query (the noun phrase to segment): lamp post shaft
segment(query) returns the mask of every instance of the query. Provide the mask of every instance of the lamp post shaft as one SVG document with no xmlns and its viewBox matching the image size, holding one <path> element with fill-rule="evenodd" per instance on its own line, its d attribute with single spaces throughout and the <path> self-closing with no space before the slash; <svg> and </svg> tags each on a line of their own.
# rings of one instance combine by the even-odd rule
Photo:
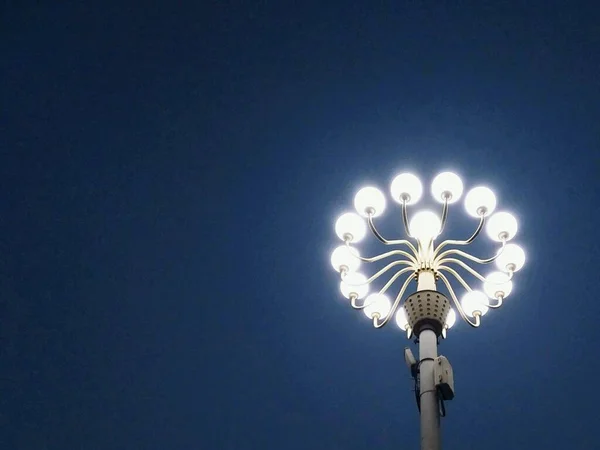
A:
<svg viewBox="0 0 600 450">
<path fill-rule="evenodd" d="M 437 356 L 437 337 L 435 331 L 426 327 L 419 332 L 420 388 L 420 414 L 421 436 L 421 450 L 439 450 L 441 446 L 440 441 L 440 425 L 439 408 L 434 376 L 434 361 Z"/>
<path fill-rule="evenodd" d="M 418 336 L 419 340 L 420 406 L 421 444 L 421 450 L 440 450 L 440 426 L 439 407 L 434 375 L 434 361 L 437 356 L 437 336 L 433 328 L 426 325 L 420 331 Z M 418 277 L 418 291 L 429 290 L 436 290 L 435 276 L 431 271 L 422 271 Z"/>
<path fill-rule="evenodd" d="M 418 286 L 417 287 L 417 291 L 430 290 L 435 291 L 436 289 L 435 276 L 433 271 L 424 271 L 419 273 L 417 281 Z"/>
</svg>

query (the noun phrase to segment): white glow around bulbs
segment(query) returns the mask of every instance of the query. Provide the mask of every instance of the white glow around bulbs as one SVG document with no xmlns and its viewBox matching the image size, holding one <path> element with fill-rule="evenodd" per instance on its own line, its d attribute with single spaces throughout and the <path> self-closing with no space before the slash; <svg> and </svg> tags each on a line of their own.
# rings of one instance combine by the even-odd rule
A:
<svg viewBox="0 0 600 450">
<path fill-rule="evenodd" d="M 347 245 L 337 247 L 332 253 L 331 258 L 331 263 L 334 269 L 339 272 L 343 269 L 353 272 L 357 270 L 360 266 L 361 261 L 359 258 L 359 253 L 357 249 L 350 249 Z"/>
<path fill-rule="evenodd" d="M 482 186 L 478 186 L 470 190 L 465 197 L 465 208 L 468 214 L 474 217 L 487 216 L 491 214 L 495 210 L 497 202 L 495 195 L 491 189 Z"/>
<path fill-rule="evenodd" d="M 409 196 L 405 203 L 408 205 L 417 203 L 422 196 L 423 188 L 421 182 L 418 177 L 410 173 L 402 173 L 394 178 L 391 184 L 390 189 L 393 200 L 401 204 L 403 195 Z"/>
<path fill-rule="evenodd" d="M 521 269 L 525 262 L 526 258 L 524 250 L 516 244 L 510 243 L 504 246 L 504 249 L 499 250 L 501 253 L 496 260 L 496 266 L 502 271 L 507 272 L 511 271 L 515 272 Z"/>
<path fill-rule="evenodd" d="M 386 202 L 384 194 L 378 189 L 374 187 L 365 187 L 358 191 L 354 199 L 354 205 L 358 213 L 367 218 L 370 212 L 374 218 L 375 217 L 379 216 L 385 211 Z"/>
<path fill-rule="evenodd" d="M 507 274 L 503 272 L 493 272 L 488 275 L 484 284 L 484 290 L 487 295 L 488 296 L 493 299 L 500 297 L 506 298 L 510 294 L 512 290 L 512 282 Z"/>
<path fill-rule="evenodd" d="M 368 294 L 369 290 L 369 284 L 363 284 L 367 282 L 367 277 L 361 273 L 357 272 L 350 272 L 344 276 L 344 279 L 340 283 L 340 289 L 342 293 L 346 298 L 350 298 L 352 295 L 356 295 L 358 299 L 359 298 L 363 298 Z"/>
<path fill-rule="evenodd" d="M 489 237 L 494 241 L 501 242 L 504 235 L 506 242 L 514 237 L 518 229 L 518 224 L 516 218 L 509 213 L 505 212 L 499 212 L 492 215 L 488 220 L 486 230 Z"/>
<path fill-rule="evenodd" d="M 409 225 L 409 230 L 412 236 L 421 241 L 425 244 L 436 237 L 440 233 L 441 227 L 441 220 L 436 214 L 430 211 L 419 211 L 412 218 Z"/>
<path fill-rule="evenodd" d="M 432 182 L 431 191 L 434 198 L 436 200 L 443 203 L 445 199 L 445 195 L 449 195 L 447 202 L 450 204 L 459 200 L 463 191 L 463 183 L 459 176 L 451 172 L 443 172 L 436 176 Z"/>
<path fill-rule="evenodd" d="M 354 243 L 358 242 L 364 238 L 367 232 L 367 227 L 364 219 L 356 214 L 348 212 L 342 215 L 336 220 L 335 229 L 337 236 L 344 241 L 348 237 L 350 241 Z"/>
<path fill-rule="evenodd" d="M 463 296 L 461 300 L 461 305 L 464 311 L 468 316 L 473 317 L 475 316 L 475 312 L 480 312 L 481 316 L 485 315 L 489 309 L 487 305 L 487 296 L 483 292 L 479 291 L 470 291 Z"/>
<path fill-rule="evenodd" d="M 400 307 L 397 311 L 395 316 L 395 320 L 398 327 L 404 331 L 408 329 L 409 325 L 408 321 L 404 307 Z"/>
<path fill-rule="evenodd" d="M 391 301 L 386 295 L 382 294 L 375 293 L 368 296 L 365 300 L 365 304 L 367 305 L 363 310 L 366 316 L 371 319 L 378 314 L 380 319 L 384 319 L 389 313 L 391 309 Z"/>
<path fill-rule="evenodd" d="M 447 316 L 445 325 L 447 329 L 450 329 L 455 323 L 457 318 L 456 313 L 453 309 L 450 309 Z"/>
</svg>

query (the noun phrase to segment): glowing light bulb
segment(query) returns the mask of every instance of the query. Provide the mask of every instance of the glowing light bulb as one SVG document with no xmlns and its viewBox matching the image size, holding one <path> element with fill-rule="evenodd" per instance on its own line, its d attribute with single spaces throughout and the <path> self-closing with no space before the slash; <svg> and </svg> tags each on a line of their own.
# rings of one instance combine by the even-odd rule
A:
<svg viewBox="0 0 600 450">
<path fill-rule="evenodd" d="M 489 309 L 487 305 L 487 296 L 483 292 L 477 291 L 470 291 L 463 296 L 461 300 L 461 305 L 465 313 L 470 317 L 474 317 L 477 312 L 479 312 L 481 316 L 485 315 Z"/>
<path fill-rule="evenodd" d="M 404 198 L 407 205 L 414 204 L 419 201 L 422 195 L 423 189 L 421 182 L 418 177 L 410 173 L 402 173 L 394 178 L 391 184 L 390 189 L 393 200 L 399 203 L 402 203 Z"/>
<path fill-rule="evenodd" d="M 354 205 L 358 213 L 366 218 L 370 214 L 374 217 L 380 216 L 385 211 L 386 202 L 384 194 L 378 189 L 374 187 L 365 187 L 358 191 L 354 199 Z"/>
<path fill-rule="evenodd" d="M 505 272 L 511 271 L 515 272 L 521 269 L 524 264 L 526 259 L 524 250 L 516 244 L 510 243 L 511 244 L 506 244 L 503 250 L 501 248 L 499 251 L 500 254 L 496 260 L 496 264 L 499 269 Z"/>
<path fill-rule="evenodd" d="M 486 187 L 480 186 L 472 189 L 468 192 L 465 198 L 465 208 L 468 214 L 474 217 L 487 216 L 491 214 L 495 210 L 497 202 L 496 198 L 492 190 Z"/>
<path fill-rule="evenodd" d="M 335 224 L 335 230 L 337 235 L 340 239 L 355 243 L 360 241 L 365 237 L 367 230 L 365 220 L 356 214 L 350 212 L 342 215 L 338 218 Z"/>
<path fill-rule="evenodd" d="M 375 293 L 368 296 L 365 301 L 366 306 L 363 310 L 366 316 L 371 319 L 375 316 L 378 315 L 380 319 L 384 319 L 389 313 L 391 309 L 391 301 L 386 295 L 382 294 Z"/>
<path fill-rule="evenodd" d="M 395 317 L 396 323 L 400 329 L 406 331 L 409 326 L 409 324 L 407 316 L 404 307 L 400 307 L 397 311 Z"/>
<path fill-rule="evenodd" d="M 509 213 L 505 212 L 499 212 L 492 215 L 488 220 L 486 231 L 491 239 L 498 242 L 504 240 L 508 241 L 514 237 L 518 229 L 518 224 L 516 218 Z"/>
<path fill-rule="evenodd" d="M 345 275 L 343 279 L 340 283 L 340 289 L 342 293 L 346 298 L 350 298 L 353 295 L 360 299 L 367 295 L 369 291 L 369 285 L 365 283 L 367 282 L 367 277 L 361 273 L 357 272 L 350 272 Z"/>
<path fill-rule="evenodd" d="M 360 267 L 361 261 L 359 258 L 359 252 L 355 249 L 351 249 L 346 246 L 339 246 L 332 252 L 331 259 L 331 263 L 335 270 L 339 272 L 343 270 L 354 272 Z"/>
<path fill-rule="evenodd" d="M 420 211 L 414 215 L 409 224 L 409 230 L 412 236 L 419 240 L 424 244 L 435 238 L 440 233 L 441 227 L 441 220 L 436 214 L 430 211 Z"/>
<path fill-rule="evenodd" d="M 507 274 L 503 272 L 493 272 L 488 275 L 485 282 L 483 287 L 485 292 L 490 298 L 495 299 L 499 297 L 505 298 L 511 293 L 513 285 Z"/>
<path fill-rule="evenodd" d="M 432 182 L 431 189 L 432 194 L 435 200 L 442 202 L 447 201 L 449 204 L 458 201 L 462 194 L 463 190 L 463 184 L 461 178 L 453 172 L 443 172 L 436 176 Z"/>
</svg>

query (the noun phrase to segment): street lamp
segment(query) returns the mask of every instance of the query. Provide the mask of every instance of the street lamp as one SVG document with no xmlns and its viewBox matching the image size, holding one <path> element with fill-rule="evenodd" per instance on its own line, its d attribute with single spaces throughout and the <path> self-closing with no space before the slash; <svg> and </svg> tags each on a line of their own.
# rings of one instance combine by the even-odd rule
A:
<svg viewBox="0 0 600 450">
<path fill-rule="evenodd" d="M 438 337 L 445 337 L 459 316 L 472 327 L 479 327 L 483 316 L 491 309 L 499 308 L 512 291 L 514 274 L 524 266 L 525 252 L 516 244 L 510 243 L 518 229 L 517 220 L 509 212 L 496 212 L 497 201 L 493 192 L 485 186 L 474 187 L 465 194 L 464 203 L 467 214 L 480 220 L 472 236 L 464 240 L 444 240 L 436 244 L 444 229 L 450 205 L 459 201 L 463 193 L 463 183 L 459 176 L 451 172 L 443 172 L 435 177 L 431 185 L 431 194 L 436 201 L 442 204 L 441 217 L 429 210 L 418 211 L 409 221 L 407 209 L 419 201 L 423 194 L 423 187 L 418 177 L 409 173 L 402 173 L 394 178 L 390 187 L 391 199 L 400 205 L 406 239 L 389 240 L 383 237 L 375 226 L 373 219 L 383 214 L 387 205 L 385 196 L 379 189 L 369 186 L 358 191 L 354 199 L 355 212 L 344 213 L 335 224 L 336 234 L 344 243 L 333 251 L 331 263 L 341 276 L 340 289 L 353 308 L 362 310 L 376 328 L 381 328 L 394 317 L 398 327 L 406 333 L 408 338 L 415 337 L 419 345 L 419 362 L 406 348 L 405 358 L 417 385 L 416 393 L 421 425 L 421 450 L 436 450 L 440 448 L 439 419 L 444 400 L 450 400 L 455 396 L 452 369 L 446 358 L 437 354 Z M 484 228 L 489 238 L 501 245 L 494 256 L 484 259 L 476 257 L 460 249 L 472 243 Z M 378 240 L 385 245 L 401 247 L 372 257 L 361 256 L 355 244 L 365 238 L 368 228 Z M 382 261 L 390 258 L 391 262 L 368 278 L 358 271 L 362 263 Z M 371 284 L 392 271 L 394 272 L 377 292 L 370 292 Z M 487 265 L 494 262 L 497 269 L 484 276 L 471 265 Z M 393 284 L 404 276 L 404 280 L 394 300 L 386 294 Z M 456 282 L 465 291 L 459 302 L 451 281 Z M 441 280 L 453 302 L 436 289 L 436 283 Z M 417 283 L 416 292 L 404 298 L 404 293 L 415 279 Z M 464 276 L 481 283 L 481 290 L 474 290 Z"/>
</svg>

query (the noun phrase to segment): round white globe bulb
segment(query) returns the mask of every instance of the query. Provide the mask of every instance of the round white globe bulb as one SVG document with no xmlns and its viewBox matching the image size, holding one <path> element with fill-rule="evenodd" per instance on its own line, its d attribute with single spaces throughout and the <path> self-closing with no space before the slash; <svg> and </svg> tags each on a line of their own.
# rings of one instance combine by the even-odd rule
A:
<svg viewBox="0 0 600 450">
<path fill-rule="evenodd" d="M 441 228 L 441 220 L 436 214 L 430 211 L 419 211 L 412 218 L 409 225 L 409 230 L 412 236 L 426 244 L 429 240 L 433 240 L 440 232 Z"/>
<path fill-rule="evenodd" d="M 405 331 L 408 329 L 409 325 L 407 316 L 404 307 L 400 307 L 397 311 L 395 317 L 396 324 L 397 324 L 399 328 Z"/>
<path fill-rule="evenodd" d="M 465 313 L 470 317 L 474 317 L 476 312 L 479 312 L 482 316 L 486 314 L 489 309 L 487 305 L 487 297 L 483 292 L 479 291 L 470 291 L 463 296 L 461 300 L 461 305 Z"/>
<path fill-rule="evenodd" d="M 495 195 L 492 190 L 486 187 L 480 186 L 472 189 L 468 192 L 465 198 L 465 208 L 468 214 L 474 217 L 487 216 L 491 214 L 495 210 L 497 202 Z"/>
<path fill-rule="evenodd" d="M 499 242 L 503 240 L 508 241 L 514 237 L 518 229 L 518 224 L 516 218 L 508 212 L 499 212 L 492 215 L 488 220 L 486 230 L 489 237 L 493 240 Z"/>
<path fill-rule="evenodd" d="M 500 254 L 496 260 L 496 264 L 498 268 L 502 271 L 507 272 L 511 271 L 515 272 L 521 269 L 525 262 L 526 258 L 524 250 L 516 244 L 510 243 L 511 244 L 506 244 L 503 250 L 501 248 L 499 251 Z"/>
<path fill-rule="evenodd" d="M 360 215 L 367 217 L 371 214 L 374 217 L 381 215 L 385 209 L 386 202 L 384 194 L 378 189 L 374 187 L 366 187 L 359 190 L 355 196 L 354 203 L 355 208 Z"/>
<path fill-rule="evenodd" d="M 391 309 L 391 301 L 386 295 L 382 294 L 375 293 L 368 296 L 365 300 L 365 304 L 367 305 L 363 310 L 366 316 L 371 319 L 375 316 L 378 315 L 380 319 L 384 319 L 389 313 Z"/>
<path fill-rule="evenodd" d="M 507 274 L 503 272 L 493 272 L 488 275 L 485 282 L 483 287 L 485 292 L 490 298 L 495 299 L 499 297 L 505 298 L 511 293 L 512 289 L 512 282 Z"/>
<path fill-rule="evenodd" d="M 364 238 L 367 232 L 367 227 L 364 219 L 355 213 L 350 213 L 350 212 L 342 215 L 338 218 L 335 224 L 335 230 L 338 237 L 343 240 L 348 240 L 354 243 L 358 242 Z"/>
<path fill-rule="evenodd" d="M 453 328 L 452 327 L 456 323 L 457 315 L 456 317 L 456 312 L 452 309 L 450 309 L 447 316 L 445 325 L 447 329 Z"/>
<path fill-rule="evenodd" d="M 449 204 L 458 201 L 462 194 L 463 190 L 463 184 L 461 178 L 453 172 L 443 172 L 436 176 L 433 181 L 431 187 L 431 191 L 434 199 L 442 203 L 446 200 Z"/>
<path fill-rule="evenodd" d="M 396 176 L 393 180 L 390 187 L 392 198 L 396 202 L 401 203 L 405 200 L 407 205 L 414 204 L 419 201 L 422 195 L 423 189 L 421 182 L 418 177 L 410 173 L 403 173 Z"/>
<path fill-rule="evenodd" d="M 331 263 L 333 267 L 336 271 L 341 272 L 342 270 L 354 272 L 360 267 L 361 260 L 359 258 L 359 252 L 355 249 L 351 249 L 347 246 L 339 246 L 332 252 L 331 257 Z"/>
<path fill-rule="evenodd" d="M 370 285 L 366 284 L 367 277 L 361 273 L 357 272 L 350 272 L 345 275 L 343 280 L 340 283 L 340 289 L 343 295 L 347 298 L 350 298 L 353 294 L 358 298 L 363 298 L 368 294 Z"/>
</svg>

